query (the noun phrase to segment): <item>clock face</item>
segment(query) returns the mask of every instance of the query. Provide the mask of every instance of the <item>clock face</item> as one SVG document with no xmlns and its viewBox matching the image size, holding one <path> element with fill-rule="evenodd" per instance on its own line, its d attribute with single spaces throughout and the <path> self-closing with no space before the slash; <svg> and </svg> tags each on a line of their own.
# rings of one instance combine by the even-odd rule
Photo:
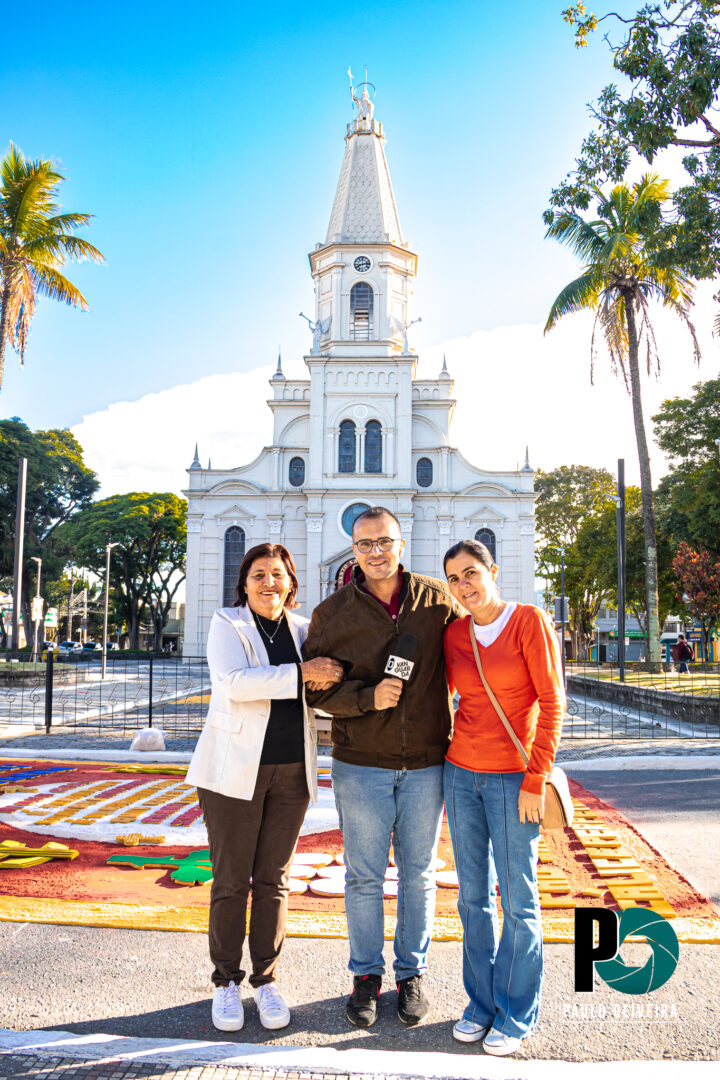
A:
<svg viewBox="0 0 720 1080">
<path fill-rule="evenodd" d="M 372 264 L 370 258 L 364 255 L 356 258 L 353 264 L 354 268 L 357 272 L 364 273 L 370 270 Z"/>
</svg>

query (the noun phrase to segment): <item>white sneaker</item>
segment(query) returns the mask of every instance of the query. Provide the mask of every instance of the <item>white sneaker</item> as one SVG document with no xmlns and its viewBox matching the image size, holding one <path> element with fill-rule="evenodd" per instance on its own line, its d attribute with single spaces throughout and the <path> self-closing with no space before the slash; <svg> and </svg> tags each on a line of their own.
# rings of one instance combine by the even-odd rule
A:
<svg viewBox="0 0 720 1080">
<path fill-rule="evenodd" d="M 453 1036 L 457 1041 L 466 1042 L 473 1042 L 481 1040 L 485 1037 L 489 1030 L 487 1026 L 480 1025 L 475 1022 L 462 1018 L 454 1025 L 453 1032 Z"/>
<path fill-rule="evenodd" d="M 244 1012 L 238 986 L 231 980 L 228 985 L 215 987 L 212 1005 L 212 1023 L 220 1031 L 236 1031 L 242 1029 L 244 1022 Z"/>
<path fill-rule="evenodd" d="M 515 1053 L 520 1047 L 522 1040 L 519 1038 L 506 1035 L 492 1028 L 483 1041 L 483 1049 L 489 1054 L 495 1056 L 505 1056 Z"/>
<path fill-rule="evenodd" d="M 270 1030 L 284 1028 L 290 1023 L 291 1016 L 290 1011 L 284 999 L 274 983 L 262 985 L 256 989 L 256 999 L 260 1022 L 263 1027 Z"/>
</svg>

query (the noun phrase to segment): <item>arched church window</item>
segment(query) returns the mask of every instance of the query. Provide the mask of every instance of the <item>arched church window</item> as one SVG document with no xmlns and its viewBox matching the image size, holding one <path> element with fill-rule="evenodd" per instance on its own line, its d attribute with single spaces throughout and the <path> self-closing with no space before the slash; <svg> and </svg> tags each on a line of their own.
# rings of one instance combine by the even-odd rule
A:
<svg viewBox="0 0 720 1080">
<path fill-rule="evenodd" d="M 425 488 L 430 487 L 433 481 L 433 463 L 428 457 L 423 457 L 418 460 L 416 468 L 416 477 L 418 486 Z"/>
<path fill-rule="evenodd" d="M 476 532 L 475 539 L 486 546 L 490 552 L 494 563 L 496 561 L 496 539 L 495 534 L 491 529 L 483 528 Z"/>
<path fill-rule="evenodd" d="M 362 503 L 353 503 L 344 510 L 341 520 L 343 529 L 348 536 L 352 536 L 352 531 L 353 523 L 360 514 L 369 509 L 368 504 Z"/>
<path fill-rule="evenodd" d="M 226 530 L 224 538 L 223 607 L 230 607 L 235 605 L 235 590 L 237 583 L 239 571 L 245 552 L 245 532 L 240 526 L 232 526 Z"/>
<path fill-rule="evenodd" d="M 355 340 L 370 340 L 373 336 L 373 291 L 370 285 L 364 282 L 359 282 L 352 287 L 350 294 L 350 339 Z"/>
<path fill-rule="evenodd" d="M 365 429 L 365 450 L 364 473 L 382 473 L 382 433 L 380 423 L 376 420 L 371 420 L 367 422 Z"/>
<path fill-rule="evenodd" d="M 356 470 L 356 430 L 354 422 L 350 420 L 343 420 L 339 427 L 338 473 L 354 473 Z"/>
<path fill-rule="evenodd" d="M 289 481 L 292 486 L 299 487 L 303 485 L 305 478 L 305 463 L 303 458 L 299 457 L 293 457 L 289 464 Z"/>
</svg>

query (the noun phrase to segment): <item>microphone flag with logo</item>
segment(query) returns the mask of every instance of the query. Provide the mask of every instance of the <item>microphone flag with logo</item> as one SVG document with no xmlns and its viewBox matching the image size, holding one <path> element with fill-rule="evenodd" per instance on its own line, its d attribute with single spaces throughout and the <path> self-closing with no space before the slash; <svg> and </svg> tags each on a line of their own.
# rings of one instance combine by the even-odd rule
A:
<svg viewBox="0 0 720 1080">
<path fill-rule="evenodd" d="M 392 652 L 389 656 L 384 671 L 384 675 L 398 678 L 407 682 L 411 676 L 414 666 L 413 658 L 417 648 L 417 638 L 415 634 L 405 632 L 399 636 Z"/>
</svg>

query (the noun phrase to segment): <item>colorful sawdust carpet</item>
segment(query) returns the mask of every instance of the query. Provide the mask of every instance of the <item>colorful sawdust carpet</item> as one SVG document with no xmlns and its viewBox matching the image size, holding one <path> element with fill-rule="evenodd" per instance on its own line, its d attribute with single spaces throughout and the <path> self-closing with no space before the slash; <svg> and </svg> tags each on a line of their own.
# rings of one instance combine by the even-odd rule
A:
<svg viewBox="0 0 720 1080">
<path fill-rule="evenodd" d="M 194 790 L 185 785 L 182 767 L 76 762 L 3 761 L 0 756 L 0 919 L 206 931 L 211 869 L 207 849 L 207 837 Z M 650 845 L 622 814 L 571 780 L 577 815 L 572 829 L 543 834 L 539 878 L 545 940 L 571 940 L 574 906 L 649 907 L 674 921 L 681 940 L 720 941 L 719 923 L 712 905 Z M 320 771 L 320 802 L 309 810 L 298 846 L 295 890 L 290 897 L 290 934 L 345 936 L 341 838 L 327 769 Z M 435 938 L 460 938 L 453 858 L 448 829 L 444 821 L 438 851 L 438 888 Z M 392 937 L 396 872 L 389 866 L 386 887 L 386 933 Z"/>
</svg>

